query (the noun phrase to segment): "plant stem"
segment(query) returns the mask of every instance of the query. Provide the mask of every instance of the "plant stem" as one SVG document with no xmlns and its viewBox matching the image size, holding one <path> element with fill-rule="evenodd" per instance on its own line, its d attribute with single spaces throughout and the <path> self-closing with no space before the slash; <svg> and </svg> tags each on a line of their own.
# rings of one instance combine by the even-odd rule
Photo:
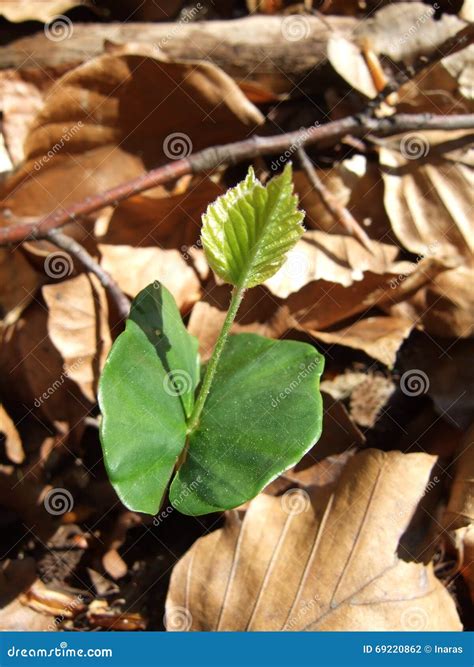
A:
<svg viewBox="0 0 474 667">
<path fill-rule="evenodd" d="M 245 288 L 235 286 L 232 291 L 232 295 L 228 311 L 211 357 L 208 363 L 202 384 L 188 424 L 187 431 L 188 435 L 196 429 L 199 423 L 199 419 L 212 384 L 222 352 L 229 334 L 231 328 L 244 295 Z"/>
</svg>

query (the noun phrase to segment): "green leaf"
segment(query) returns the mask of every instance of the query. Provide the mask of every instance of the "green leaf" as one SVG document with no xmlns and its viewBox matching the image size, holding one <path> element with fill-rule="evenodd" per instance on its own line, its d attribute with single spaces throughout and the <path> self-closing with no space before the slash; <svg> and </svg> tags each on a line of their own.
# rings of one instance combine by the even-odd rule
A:
<svg viewBox="0 0 474 667">
<path fill-rule="evenodd" d="M 276 476 L 298 462 L 320 436 L 322 425 L 322 402 L 319 390 L 319 379 L 323 369 L 323 358 L 311 345 L 299 342 L 271 340 L 252 334 L 240 334 L 229 338 L 201 416 L 198 428 L 191 434 L 186 458 L 171 485 L 170 498 L 173 505 L 184 514 L 198 515 L 235 507 L 254 497 Z"/>
<path fill-rule="evenodd" d="M 125 330 L 116 340 L 106 362 L 99 385 L 99 403 L 102 414 L 101 439 L 105 463 L 110 480 L 122 502 L 131 510 L 153 514 L 158 511 L 177 460 L 185 445 L 186 433 L 186 414 L 192 409 L 193 397 L 199 374 L 199 363 L 197 353 L 197 341 L 187 333 L 173 298 L 163 286 L 156 282 L 140 292 L 134 300 Z"/>
<path fill-rule="evenodd" d="M 273 275 L 282 265 L 286 258 L 286 254 L 296 243 L 304 231 L 302 223 L 305 214 L 297 209 L 297 198 L 293 193 L 292 173 L 291 166 L 287 165 L 282 174 L 272 179 L 265 188 L 256 178 L 251 167 L 246 179 L 220 197 L 210 205 L 203 216 L 202 239 L 203 247 L 209 264 L 216 274 L 226 282 L 239 287 L 248 288 L 260 284 Z"/>
</svg>

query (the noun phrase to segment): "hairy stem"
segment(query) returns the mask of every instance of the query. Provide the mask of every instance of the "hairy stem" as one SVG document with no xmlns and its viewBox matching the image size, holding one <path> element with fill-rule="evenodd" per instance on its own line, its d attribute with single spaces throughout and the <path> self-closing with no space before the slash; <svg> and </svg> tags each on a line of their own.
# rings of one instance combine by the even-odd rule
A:
<svg viewBox="0 0 474 667">
<path fill-rule="evenodd" d="M 197 428 L 201 414 L 215 375 L 221 355 L 231 328 L 244 295 L 245 289 L 242 287 L 233 287 L 232 296 L 226 317 L 215 346 L 211 357 L 208 363 L 204 377 L 193 411 L 189 420 L 187 432 L 190 434 Z"/>
</svg>

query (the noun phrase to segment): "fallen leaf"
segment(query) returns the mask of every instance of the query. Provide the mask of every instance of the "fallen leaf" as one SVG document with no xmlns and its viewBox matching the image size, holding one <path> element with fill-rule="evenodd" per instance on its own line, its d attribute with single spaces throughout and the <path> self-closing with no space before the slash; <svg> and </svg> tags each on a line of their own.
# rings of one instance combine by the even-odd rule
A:
<svg viewBox="0 0 474 667">
<path fill-rule="evenodd" d="M 370 238 L 391 244 L 395 242 L 383 204 L 383 184 L 377 164 L 359 153 L 328 169 L 316 169 L 317 176 L 338 204 L 348 209 L 368 234 Z M 333 234 L 348 235 L 347 231 L 323 205 L 320 195 L 316 192 L 303 171 L 294 171 L 295 192 L 299 195 L 301 207 L 306 211 L 305 226 L 309 229 L 317 229 Z"/>
<path fill-rule="evenodd" d="M 375 82 L 369 65 L 362 50 L 368 49 L 375 54 L 388 56 L 393 62 L 411 63 L 418 56 L 431 53 L 437 46 L 464 27 L 464 22 L 456 16 L 444 14 L 439 21 L 434 18 L 435 9 L 421 2 L 398 2 L 381 8 L 366 20 L 360 21 L 353 31 L 351 38 L 335 33 L 331 37 L 328 43 L 328 60 L 338 73 L 350 86 L 369 98 L 374 98 L 382 86 L 378 87 Z"/>
<path fill-rule="evenodd" d="M 155 193 L 157 189 L 129 199 L 122 202 L 114 209 L 106 228 L 100 232 L 96 231 L 96 235 L 101 243 L 111 245 L 125 245 L 145 247 L 158 246 L 163 249 L 179 249 L 185 256 L 193 247 L 200 248 L 199 238 L 201 225 L 201 217 L 208 205 L 224 192 L 224 189 L 208 178 L 196 177 L 191 180 L 186 177 L 181 192 L 167 192 L 164 188 Z"/>
<path fill-rule="evenodd" d="M 5 183 L 5 205 L 18 216 L 36 216 L 85 198 L 139 175 L 147 168 L 185 156 L 208 146 L 208 135 L 217 144 L 244 138 L 263 120 L 262 115 L 246 98 L 233 80 L 216 66 L 206 62 L 172 62 L 135 54 L 117 56 L 106 54 L 77 67 L 60 78 L 48 93 L 25 142 L 26 164 Z"/>
<path fill-rule="evenodd" d="M 2 130 L 8 152 L 14 166 L 18 166 L 25 159 L 24 143 L 36 115 L 42 107 L 44 100 L 44 94 L 51 88 L 54 83 L 68 68 L 45 68 L 7 69 L 0 71 L 0 91 L 2 118 Z"/>
<path fill-rule="evenodd" d="M 3 435 L 6 454 L 10 461 L 16 464 L 20 464 L 24 461 L 25 455 L 20 436 L 13 421 L 8 414 L 4 406 L 0 404 L 0 435 Z"/>
<path fill-rule="evenodd" d="M 351 325 L 334 331 L 325 332 L 310 330 L 311 335 L 316 339 L 331 345 L 340 345 L 364 351 L 367 355 L 390 367 L 394 365 L 400 346 L 410 333 L 414 325 L 410 319 L 399 317 L 369 317 L 363 319 L 359 319 Z"/>
<path fill-rule="evenodd" d="M 474 228 L 471 215 L 473 178 L 470 167 L 469 146 L 470 135 L 465 133 L 449 133 L 442 131 L 433 131 L 401 135 L 397 138 L 392 138 L 380 150 L 380 161 L 385 187 L 385 206 L 394 232 L 404 247 L 421 256 L 451 257 L 458 260 L 462 257 L 472 260 L 474 249 Z"/>
<path fill-rule="evenodd" d="M 145 287 L 156 280 L 162 282 L 172 293 L 181 311 L 186 312 L 199 300 L 201 293 L 200 281 L 196 273 L 186 262 L 182 254 L 177 250 L 165 250 L 155 247 L 143 247 L 135 248 L 128 246 L 98 244 L 101 255 L 101 265 L 115 280 L 119 286 L 129 296 L 134 297 Z"/>
<path fill-rule="evenodd" d="M 413 561 L 407 562 L 397 557 L 398 544 L 425 490 L 435 458 L 424 454 L 406 454 L 368 450 L 351 458 L 333 489 L 320 488 L 288 492 L 279 498 L 262 494 L 251 502 L 242 521 L 235 512 L 229 515 L 225 527 L 199 539 L 173 569 L 166 606 L 166 623 L 168 630 L 234 631 L 249 630 L 320 630 L 460 630 L 461 626 L 453 600 L 434 574 L 432 566 Z"/>
<path fill-rule="evenodd" d="M 56 284 L 44 285 L 43 296 L 48 307 L 48 330 L 51 340 L 64 361 L 63 371 L 66 376 L 76 383 L 84 395 L 91 403 L 95 402 L 97 381 L 111 345 L 111 339 L 108 321 L 107 299 L 103 288 L 93 274 L 82 274 L 74 278 Z"/>
<path fill-rule="evenodd" d="M 395 246 L 376 242 L 372 242 L 372 253 L 368 250 L 358 241 L 352 237 L 327 233 L 320 231 L 309 231 L 304 234 L 302 238 L 288 254 L 287 260 L 280 270 L 272 277 L 265 284 L 273 294 L 281 298 L 287 297 L 312 281 L 322 280 L 333 283 L 348 286 L 362 280 L 365 272 L 370 271 L 377 274 L 382 274 L 392 271 L 399 249 Z"/>
</svg>

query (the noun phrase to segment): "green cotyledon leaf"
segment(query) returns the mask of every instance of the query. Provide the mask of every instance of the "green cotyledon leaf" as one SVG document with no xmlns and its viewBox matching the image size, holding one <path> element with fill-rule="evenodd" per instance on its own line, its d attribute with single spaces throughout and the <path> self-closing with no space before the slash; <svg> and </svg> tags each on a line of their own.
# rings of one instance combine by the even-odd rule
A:
<svg viewBox="0 0 474 667">
<path fill-rule="evenodd" d="M 115 341 L 107 360 L 99 383 L 99 403 L 102 415 L 101 440 L 105 463 L 109 478 L 119 497 L 129 509 L 153 514 L 158 511 L 175 465 L 186 441 L 186 417 L 192 409 L 195 389 L 199 379 L 199 360 L 197 352 L 197 340 L 186 331 L 173 297 L 161 284 L 155 282 L 141 291 L 133 301 L 125 330 Z"/>
<path fill-rule="evenodd" d="M 206 257 L 210 266 L 219 277 L 230 284 L 243 288 L 249 288 L 260 284 L 272 276 L 283 264 L 289 251 L 300 238 L 304 230 L 302 223 L 305 214 L 297 208 L 297 197 L 293 193 L 292 171 L 291 165 L 287 165 L 282 174 L 270 180 L 266 186 L 262 185 L 255 176 L 253 169 L 249 168 L 247 177 L 235 187 L 229 190 L 208 207 L 204 215 L 201 238 Z"/>
<path fill-rule="evenodd" d="M 197 515 L 234 508 L 257 495 L 271 480 L 299 461 L 320 436 L 322 427 L 322 400 L 318 385 L 325 359 L 308 343 L 284 340 L 272 340 L 253 334 L 238 334 L 229 338 L 197 428 L 190 436 L 186 457 L 170 486 L 170 499 L 173 506 L 184 514 Z"/>
</svg>

